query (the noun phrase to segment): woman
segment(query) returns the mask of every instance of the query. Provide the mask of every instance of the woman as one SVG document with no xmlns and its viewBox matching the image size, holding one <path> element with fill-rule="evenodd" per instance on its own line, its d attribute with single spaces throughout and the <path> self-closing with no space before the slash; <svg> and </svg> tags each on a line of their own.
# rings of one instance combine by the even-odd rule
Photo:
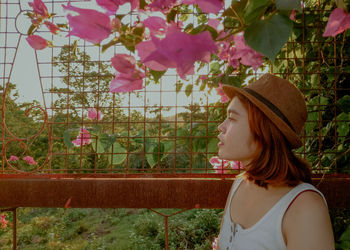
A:
<svg viewBox="0 0 350 250">
<path fill-rule="evenodd" d="M 218 249 L 253 250 L 267 249 L 310 250 L 334 249 L 334 241 L 331 223 L 325 198 L 311 183 L 311 172 L 306 162 L 295 156 L 291 149 L 301 147 L 302 142 L 299 136 L 307 118 L 307 112 L 304 97 L 296 87 L 288 81 L 266 73 L 258 80 L 242 89 L 227 85 L 223 85 L 223 90 L 231 100 L 227 110 L 227 118 L 219 127 L 219 157 L 228 160 L 241 161 L 245 167 L 245 172 L 236 178 L 227 200 L 218 241 Z"/>
</svg>

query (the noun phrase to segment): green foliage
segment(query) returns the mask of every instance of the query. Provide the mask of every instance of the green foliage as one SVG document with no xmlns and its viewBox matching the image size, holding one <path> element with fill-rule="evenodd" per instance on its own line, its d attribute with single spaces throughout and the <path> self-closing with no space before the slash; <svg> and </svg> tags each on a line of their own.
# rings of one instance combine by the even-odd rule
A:
<svg viewBox="0 0 350 250">
<path fill-rule="evenodd" d="M 246 30 L 244 34 L 245 41 L 250 47 L 268 57 L 273 62 L 276 56 L 287 41 L 291 33 L 293 25 L 291 20 L 287 17 L 280 14 L 275 14 L 267 19 L 254 21 Z"/>
</svg>

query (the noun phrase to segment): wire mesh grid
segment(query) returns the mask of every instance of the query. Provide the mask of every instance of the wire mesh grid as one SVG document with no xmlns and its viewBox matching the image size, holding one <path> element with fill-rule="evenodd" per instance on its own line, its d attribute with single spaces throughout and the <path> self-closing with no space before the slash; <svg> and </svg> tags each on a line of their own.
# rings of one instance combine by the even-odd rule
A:
<svg viewBox="0 0 350 250">
<path fill-rule="evenodd" d="M 81 175 L 85 176 L 162 177 L 216 177 L 231 176 L 243 171 L 239 168 L 225 171 L 224 165 L 213 167 L 209 160 L 217 155 L 217 127 L 225 118 L 225 104 L 220 103 L 214 88 L 218 85 L 214 78 L 229 69 L 225 64 L 215 70 L 215 65 L 197 64 L 195 75 L 183 79 L 171 68 L 155 82 L 155 78 L 145 78 L 143 90 L 126 93 L 110 93 L 109 83 L 115 75 L 110 60 L 114 54 L 131 54 L 124 46 L 118 45 L 111 46 L 102 53 L 102 48 L 75 38 L 62 31 L 59 36 L 52 35 L 47 29 L 38 33 L 53 43 L 53 47 L 33 52 L 33 60 L 26 63 L 31 75 L 36 75 L 36 80 L 24 84 L 36 85 L 39 93 L 37 101 L 26 102 L 16 95 L 16 84 L 19 89 L 23 82 L 14 82 L 15 74 L 20 75 L 21 70 L 16 70 L 20 56 L 27 51 L 25 38 L 31 23 L 25 14 L 28 7 L 27 1 L 1 1 L 1 27 L 0 31 L 1 77 L 4 92 L 2 116 L 2 174 L 24 174 L 33 173 L 66 176 Z M 344 112 L 339 100 L 349 94 L 349 57 L 346 33 L 330 39 L 323 38 L 322 34 L 331 9 L 320 0 L 315 6 L 304 8 L 294 25 L 293 33 L 279 55 L 273 63 L 267 62 L 256 71 L 241 65 L 229 74 L 238 86 L 244 86 L 267 71 L 287 78 L 298 86 L 306 97 L 309 115 L 303 134 L 304 146 L 296 150 L 297 154 L 311 162 L 313 173 L 349 173 L 349 113 Z M 50 19 L 55 23 L 67 23 L 62 6 L 67 1 L 44 1 L 50 12 L 57 14 Z M 193 10 L 176 17 L 177 22 L 196 26 L 199 18 L 209 18 L 208 14 L 196 14 Z M 122 22 L 132 25 L 138 18 L 138 13 L 126 12 Z M 92 5 L 91 1 L 70 1 L 76 6 L 84 7 Z M 37 164 L 30 164 L 20 158 L 31 155 Z M 9 161 L 12 155 L 20 156 L 18 161 Z M 95 112 L 95 118 L 91 118 L 88 112 Z"/>
</svg>

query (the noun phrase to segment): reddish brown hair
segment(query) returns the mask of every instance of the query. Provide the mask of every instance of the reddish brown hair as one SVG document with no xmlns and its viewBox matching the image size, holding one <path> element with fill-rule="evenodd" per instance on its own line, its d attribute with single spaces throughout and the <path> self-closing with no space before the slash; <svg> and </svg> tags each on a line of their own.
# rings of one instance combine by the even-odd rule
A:
<svg viewBox="0 0 350 250">
<path fill-rule="evenodd" d="M 245 178 L 252 181 L 259 186 L 266 188 L 268 184 L 275 185 L 281 185 L 296 186 L 300 181 L 308 183 L 311 183 L 311 171 L 308 163 L 304 160 L 296 156 L 288 142 L 278 128 L 252 103 L 244 96 L 237 94 L 237 96 L 247 110 L 250 128 L 253 138 L 257 145 L 257 150 L 252 160 L 248 166 L 246 166 Z"/>
</svg>

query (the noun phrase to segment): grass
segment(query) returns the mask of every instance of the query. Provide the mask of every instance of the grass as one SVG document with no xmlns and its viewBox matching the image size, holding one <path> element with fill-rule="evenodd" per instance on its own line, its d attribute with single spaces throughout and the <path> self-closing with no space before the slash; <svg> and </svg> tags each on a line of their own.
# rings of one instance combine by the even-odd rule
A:
<svg viewBox="0 0 350 250">
<path fill-rule="evenodd" d="M 99 209 L 95 208 L 81 209 L 46 208 L 18 208 L 18 226 L 17 239 L 18 249 L 29 250 L 53 249 L 86 250 L 123 250 L 164 249 L 165 242 L 163 217 L 147 209 Z M 211 242 L 218 233 L 223 210 L 193 209 L 169 218 L 169 249 L 211 249 Z M 336 241 L 343 239 L 342 244 L 337 244 L 337 249 L 344 249 L 340 246 L 349 246 L 349 232 L 345 238 L 344 232 L 350 224 L 350 209 L 337 209 L 330 212 Z M 12 213 L 7 213 L 8 227 L 0 230 L 0 250 L 12 250 Z M 166 214 L 170 214 L 179 210 L 173 209 L 162 209 L 158 211 Z"/>
</svg>

